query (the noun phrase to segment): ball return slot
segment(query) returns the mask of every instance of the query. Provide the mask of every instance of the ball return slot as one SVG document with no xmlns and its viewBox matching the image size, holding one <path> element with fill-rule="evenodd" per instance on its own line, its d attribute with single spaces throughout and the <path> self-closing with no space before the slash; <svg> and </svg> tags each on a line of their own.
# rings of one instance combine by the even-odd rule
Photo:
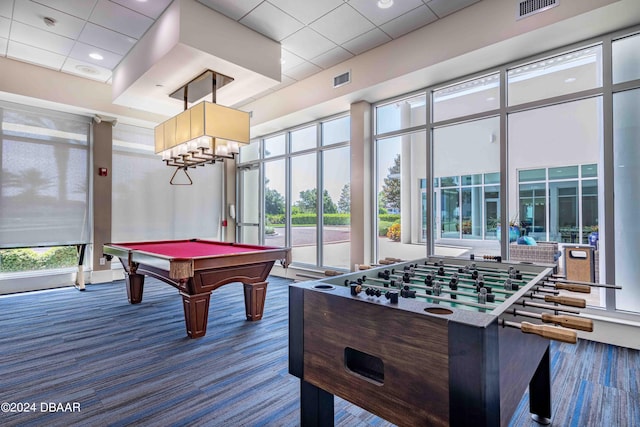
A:
<svg viewBox="0 0 640 427">
<path fill-rule="evenodd" d="M 373 382 L 378 385 L 384 385 L 384 362 L 379 358 L 346 346 L 344 353 L 345 366 L 349 372 L 365 379 Z"/>
</svg>

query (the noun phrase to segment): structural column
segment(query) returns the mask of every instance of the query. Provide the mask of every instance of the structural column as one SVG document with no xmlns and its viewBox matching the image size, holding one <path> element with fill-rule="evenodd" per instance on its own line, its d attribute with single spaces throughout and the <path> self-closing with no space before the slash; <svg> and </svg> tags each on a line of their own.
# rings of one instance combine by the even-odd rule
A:
<svg viewBox="0 0 640 427">
<path fill-rule="evenodd" d="M 91 282 L 95 283 L 111 281 L 111 262 L 104 259 L 101 265 L 102 251 L 102 244 L 111 242 L 112 220 L 112 142 L 113 125 L 109 122 L 103 121 L 99 123 L 92 123 L 93 137 L 93 235 L 92 268 Z"/>
<path fill-rule="evenodd" d="M 356 264 L 368 264 L 372 262 L 373 235 L 372 228 L 373 221 L 370 207 L 373 203 L 372 199 L 373 187 L 373 168 L 371 164 L 372 144 L 371 130 L 372 126 L 371 115 L 371 104 L 363 101 L 351 104 L 350 110 L 351 124 L 350 149 L 351 157 L 350 161 L 351 171 L 350 187 L 351 193 L 351 240 L 350 263 L 351 269 Z"/>
</svg>

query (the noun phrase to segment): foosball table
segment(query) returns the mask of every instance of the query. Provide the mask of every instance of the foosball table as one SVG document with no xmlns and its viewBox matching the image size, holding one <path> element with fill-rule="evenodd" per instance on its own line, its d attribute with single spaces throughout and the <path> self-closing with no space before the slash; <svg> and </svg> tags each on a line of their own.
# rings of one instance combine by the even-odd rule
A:
<svg viewBox="0 0 640 427">
<path fill-rule="evenodd" d="M 289 293 L 289 372 L 300 379 L 301 426 L 332 426 L 334 422 L 334 396 L 338 396 L 399 426 L 495 426 L 508 424 L 528 386 L 531 417 L 540 423 L 548 424 L 552 415 L 549 344 L 551 339 L 573 343 L 577 340 L 576 330 L 592 331 L 592 321 L 580 316 L 579 309 L 585 307 L 585 300 L 559 291 L 590 292 L 590 286 L 565 283 L 554 280 L 554 266 L 441 257 L 432 257 L 410 262 L 401 262 L 320 280 L 291 284 Z"/>
</svg>

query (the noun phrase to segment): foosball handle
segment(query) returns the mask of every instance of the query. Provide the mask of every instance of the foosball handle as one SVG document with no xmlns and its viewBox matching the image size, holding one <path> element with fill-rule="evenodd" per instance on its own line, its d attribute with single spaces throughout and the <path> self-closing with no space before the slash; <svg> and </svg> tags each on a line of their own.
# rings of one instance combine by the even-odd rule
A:
<svg viewBox="0 0 640 427">
<path fill-rule="evenodd" d="M 555 285 L 556 289 L 567 290 L 573 292 L 589 294 L 591 293 L 591 287 L 586 285 L 573 284 L 557 283 Z"/>
<path fill-rule="evenodd" d="M 537 325 L 527 322 L 521 322 L 521 328 L 522 332 L 527 333 L 535 334 L 548 339 L 573 344 L 577 343 L 577 333 L 573 331 L 551 326 L 543 325 Z"/>
<path fill-rule="evenodd" d="M 563 315 L 552 315 L 544 312 L 541 316 L 542 321 L 545 323 L 550 323 L 559 324 L 563 326 L 568 328 L 590 332 L 594 331 L 593 330 L 593 321 L 590 319 L 577 317 L 573 316 Z"/>
<path fill-rule="evenodd" d="M 546 302 L 552 302 L 568 306 L 582 308 L 586 308 L 586 300 L 582 299 L 563 296 L 548 296 L 543 297 Z"/>
<path fill-rule="evenodd" d="M 337 276 L 341 274 L 340 272 L 333 270 L 325 270 L 324 273 L 325 276 Z"/>
</svg>

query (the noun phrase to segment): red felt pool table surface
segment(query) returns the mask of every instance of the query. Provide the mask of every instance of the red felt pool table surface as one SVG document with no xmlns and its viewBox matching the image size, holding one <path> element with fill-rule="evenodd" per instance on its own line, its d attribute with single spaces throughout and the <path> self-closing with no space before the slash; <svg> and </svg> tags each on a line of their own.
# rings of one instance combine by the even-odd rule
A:
<svg viewBox="0 0 640 427">
<path fill-rule="evenodd" d="M 239 253 L 261 251 L 271 249 L 280 249 L 275 247 L 262 246 L 220 242 L 204 240 L 179 240 L 175 241 L 161 241 L 145 242 L 121 243 L 113 244 L 132 250 L 142 251 L 172 258 L 191 258 L 206 257 L 220 255 L 229 255 Z"/>
</svg>

